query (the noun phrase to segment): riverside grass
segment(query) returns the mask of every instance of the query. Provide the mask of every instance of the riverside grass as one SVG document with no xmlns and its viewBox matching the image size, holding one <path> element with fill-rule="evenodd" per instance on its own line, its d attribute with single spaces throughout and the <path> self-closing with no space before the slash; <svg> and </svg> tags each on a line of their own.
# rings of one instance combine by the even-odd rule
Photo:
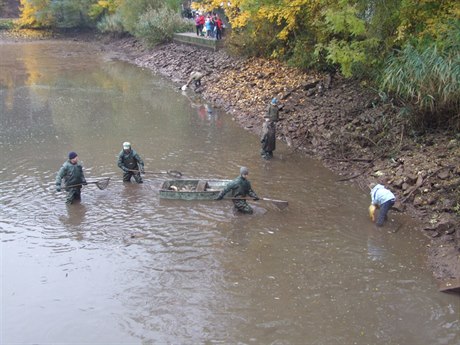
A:
<svg viewBox="0 0 460 345">
<path fill-rule="evenodd" d="M 382 87 L 399 97 L 409 101 L 414 109 L 412 113 L 414 120 L 424 127 L 437 127 L 443 124 L 460 130 L 460 81 L 460 44 L 456 43 L 457 48 L 442 49 L 433 44 L 420 51 L 410 44 L 390 58 L 384 72 Z"/>
</svg>

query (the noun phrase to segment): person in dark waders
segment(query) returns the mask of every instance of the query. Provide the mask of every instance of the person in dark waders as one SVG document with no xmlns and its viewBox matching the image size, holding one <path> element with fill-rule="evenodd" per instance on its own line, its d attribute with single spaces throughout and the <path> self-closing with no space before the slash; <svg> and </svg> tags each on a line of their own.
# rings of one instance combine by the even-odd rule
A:
<svg viewBox="0 0 460 345">
<path fill-rule="evenodd" d="M 261 153 L 262 158 L 268 160 L 273 157 L 273 152 L 276 146 L 276 124 L 279 120 L 279 113 L 278 100 L 275 98 L 273 98 L 270 103 L 264 116 L 265 121 L 264 122 L 262 130 L 261 141 L 262 146 Z"/>
<path fill-rule="evenodd" d="M 227 193 L 231 191 L 231 198 L 237 198 L 239 197 L 244 198 L 249 195 L 254 200 L 260 200 L 256 193 L 252 189 L 251 185 L 247 177 L 250 171 L 245 167 L 240 167 L 240 176 L 228 183 L 226 187 L 220 192 L 216 200 L 222 200 Z M 253 210 L 250 206 L 245 199 L 233 199 L 234 206 L 234 210 L 246 214 L 253 214 Z"/>
<path fill-rule="evenodd" d="M 123 142 L 123 150 L 119 153 L 118 158 L 117 164 L 119 168 L 123 170 L 123 182 L 129 182 L 133 176 L 137 183 L 143 183 L 141 173 L 144 173 L 144 162 L 135 150 L 131 146 L 130 142 Z"/>
<path fill-rule="evenodd" d="M 275 123 L 266 118 L 262 128 L 261 143 L 262 144 L 261 155 L 264 159 L 268 160 L 273 157 L 273 152 L 276 147 L 276 134 Z"/>
<path fill-rule="evenodd" d="M 63 179 L 65 184 L 64 189 L 65 188 L 68 193 L 66 200 L 66 204 L 72 204 L 76 200 L 81 200 L 81 190 L 82 186 L 87 184 L 83 171 L 82 165 L 78 161 L 78 157 L 77 153 L 72 151 L 68 155 L 68 159 L 62 166 L 58 172 L 56 178 L 56 191 L 59 192 L 61 191 L 61 184 Z M 77 185 L 73 187 L 65 187 L 66 186 L 72 186 Z"/>
</svg>

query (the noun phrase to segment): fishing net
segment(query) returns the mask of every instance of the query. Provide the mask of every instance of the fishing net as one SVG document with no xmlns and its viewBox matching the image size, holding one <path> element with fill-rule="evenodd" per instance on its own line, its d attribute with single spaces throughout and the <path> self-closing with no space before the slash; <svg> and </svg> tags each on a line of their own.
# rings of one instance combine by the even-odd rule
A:
<svg viewBox="0 0 460 345">
<path fill-rule="evenodd" d="M 107 188 L 109 184 L 110 180 L 110 178 L 106 178 L 101 180 L 100 180 L 96 182 L 95 183 L 97 187 L 101 190 L 103 190 Z"/>
</svg>

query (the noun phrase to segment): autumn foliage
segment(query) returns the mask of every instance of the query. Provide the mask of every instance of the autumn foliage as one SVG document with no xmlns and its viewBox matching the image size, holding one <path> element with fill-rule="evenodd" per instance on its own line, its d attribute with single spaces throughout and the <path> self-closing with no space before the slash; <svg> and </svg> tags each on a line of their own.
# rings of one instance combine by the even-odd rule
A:
<svg viewBox="0 0 460 345">
<path fill-rule="evenodd" d="M 236 0 L 224 2 L 220 0 L 203 0 L 192 3 L 192 7 L 205 11 L 213 11 L 219 9 L 225 13 L 231 30 L 226 30 L 228 51 L 241 55 L 276 59 L 289 65 L 306 70 L 339 71 L 343 76 L 370 80 L 375 85 L 380 85 L 383 92 L 392 94 L 411 103 L 413 110 L 428 114 L 446 114 L 460 122 L 458 79 L 460 64 L 458 45 L 460 34 L 460 2 L 456 0 Z M 179 12 L 181 0 L 21 0 L 21 24 L 29 26 L 59 26 L 63 27 L 96 26 L 105 32 L 112 30 L 124 30 L 134 35 L 149 37 L 158 31 L 155 16 L 165 12 L 164 7 Z M 423 73 L 417 73 L 414 63 L 424 67 Z M 173 33 L 169 32 L 155 41 L 170 38 Z M 171 14 L 164 18 L 172 18 Z"/>
<path fill-rule="evenodd" d="M 382 91 L 391 93 L 411 103 L 412 109 L 428 117 L 424 123 L 443 123 L 445 115 L 458 124 L 460 108 L 459 72 L 460 68 L 459 46 L 460 36 L 460 2 L 456 0 L 263 0 L 239 0 L 223 3 L 219 0 L 202 0 L 198 5 L 207 10 L 223 6 L 232 27 L 232 32 L 229 42 L 230 48 L 240 54 L 278 59 L 299 68 L 334 69 L 340 71 L 345 77 L 355 77 L 381 81 Z"/>
</svg>

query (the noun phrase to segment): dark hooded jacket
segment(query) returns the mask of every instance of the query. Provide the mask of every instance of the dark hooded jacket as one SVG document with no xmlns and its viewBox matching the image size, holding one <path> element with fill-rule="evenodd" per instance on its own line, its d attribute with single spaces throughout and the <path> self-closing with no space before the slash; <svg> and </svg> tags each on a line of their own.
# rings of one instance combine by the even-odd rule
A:
<svg viewBox="0 0 460 345">
<path fill-rule="evenodd" d="M 252 190 L 251 183 L 240 175 L 235 179 L 228 183 L 226 187 L 224 188 L 220 194 L 220 195 L 224 196 L 225 195 L 229 192 L 231 191 L 231 196 L 234 197 L 245 197 L 249 195 L 250 197 L 257 198 L 257 197 L 256 193 Z"/>
<path fill-rule="evenodd" d="M 123 149 L 120 153 L 119 152 L 117 165 L 123 170 L 129 169 L 130 170 L 142 170 L 144 166 L 144 162 L 134 149 L 131 149 L 129 153 L 126 153 Z"/>
<path fill-rule="evenodd" d="M 64 184 L 67 186 L 79 184 L 86 184 L 86 180 L 84 176 L 83 169 L 80 163 L 72 164 L 68 159 L 62 166 L 58 172 L 56 178 L 56 186 L 61 186 L 62 180 L 64 180 Z"/>
<path fill-rule="evenodd" d="M 265 117 L 266 118 L 267 118 L 272 122 L 278 122 L 279 120 L 279 109 L 277 105 L 275 104 L 270 103 L 268 107 L 267 106 L 267 111 Z"/>
</svg>

